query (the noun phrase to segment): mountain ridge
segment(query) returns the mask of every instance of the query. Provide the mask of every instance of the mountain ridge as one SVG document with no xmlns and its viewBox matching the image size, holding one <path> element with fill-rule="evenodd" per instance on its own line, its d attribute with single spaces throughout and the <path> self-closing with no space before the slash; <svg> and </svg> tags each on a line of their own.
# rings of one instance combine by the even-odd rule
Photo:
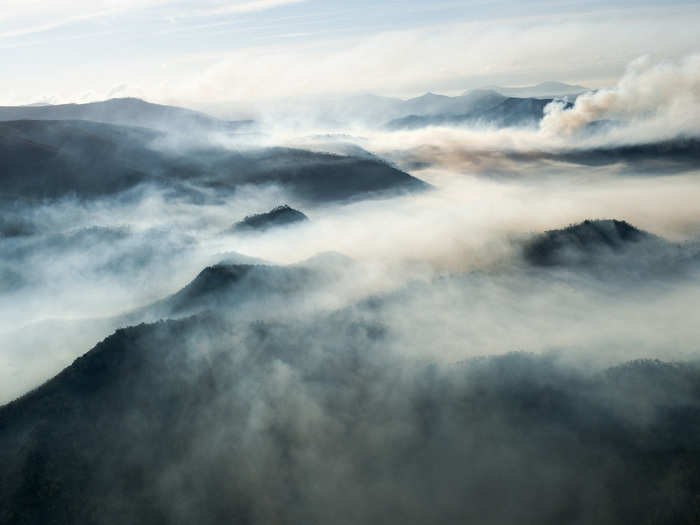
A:
<svg viewBox="0 0 700 525">
<path fill-rule="evenodd" d="M 5 168 L 3 193 L 23 198 L 56 198 L 72 194 L 82 198 L 91 198 L 115 194 L 144 183 L 152 183 L 174 189 L 185 195 L 202 198 L 205 191 L 214 188 L 230 192 L 244 185 L 264 185 L 277 184 L 296 198 L 307 203 L 351 200 L 395 192 L 425 190 L 429 185 L 381 160 L 279 147 L 238 150 L 209 146 L 188 149 L 150 146 L 164 136 L 157 130 L 78 120 L 25 120 L 0 122 L 0 160 Z"/>
<path fill-rule="evenodd" d="M 191 109 L 148 102 L 138 98 L 130 97 L 126 98 L 114 98 L 103 101 L 79 104 L 75 103 L 55 105 L 31 106 L 0 106 L 0 121 L 33 120 L 84 120 L 112 124 L 143 127 L 172 132 L 182 128 L 191 132 L 193 128 L 204 131 L 236 131 L 252 125 L 252 121 L 225 121 Z"/>
<path fill-rule="evenodd" d="M 492 90 L 505 96 L 543 98 L 556 98 L 575 95 L 591 90 L 583 86 L 567 84 L 562 82 L 554 81 L 546 81 L 534 85 L 518 86 L 513 87 L 489 86 L 483 88 Z"/>
</svg>

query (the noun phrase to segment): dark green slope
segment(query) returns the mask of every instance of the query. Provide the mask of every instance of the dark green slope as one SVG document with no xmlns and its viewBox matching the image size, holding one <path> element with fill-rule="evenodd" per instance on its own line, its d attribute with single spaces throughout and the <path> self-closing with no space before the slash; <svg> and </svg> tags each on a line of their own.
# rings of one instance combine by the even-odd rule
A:
<svg viewBox="0 0 700 525">
<path fill-rule="evenodd" d="M 632 362 L 591 376 L 566 367 L 551 358 L 520 354 L 471 360 L 445 369 L 412 363 L 389 351 L 390 331 L 353 308 L 307 321 L 235 323 L 211 314 L 119 330 L 46 384 L 0 410 L 0 523 L 327 523 L 341 518 L 342 523 L 386 523 L 386 516 L 403 523 L 514 523 L 697 523 L 700 483 L 700 369 L 694 364 L 677 365 L 651 361 Z"/>
<path fill-rule="evenodd" d="M 279 185 L 297 199 L 311 203 L 357 199 L 374 195 L 425 189 L 429 185 L 379 160 L 327 154 L 284 148 L 236 150 L 199 146 L 187 148 L 159 147 L 153 142 L 166 137 L 156 131 L 83 121 L 13 121 L 0 123 L 0 160 L 4 169 L 2 175 L 2 194 L 30 198 L 58 197 L 73 194 L 83 198 L 110 195 L 145 182 L 180 191 L 215 190 L 233 192 L 242 185 Z"/>
</svg>

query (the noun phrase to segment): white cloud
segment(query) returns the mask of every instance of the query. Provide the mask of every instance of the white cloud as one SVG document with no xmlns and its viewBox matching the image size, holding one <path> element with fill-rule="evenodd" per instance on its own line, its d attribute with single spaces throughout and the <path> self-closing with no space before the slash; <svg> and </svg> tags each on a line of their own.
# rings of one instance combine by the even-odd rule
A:
<svg viewBox="0 0 700 525">
<path fill-rule="evenodd" d="M 604 9 L 587 13 L 494 19 L 427 26 L 400 30 L 371 32 L 349 20 L 336 20 L 324 30 L 298 25 L 298 19 L 285 19 L 255 31 L 255 36 L 270 44 L 255 46 L 228 26 L 214 37 L 209 22 L 228 23 L 239 15 L 297 3 L 303 0 L 241 0 L 236 2 L 179 0 L 116 0 L 33 2 L 10 0 L 0 17 L 11 15 L 12 21 L 0 19 L 0 49 L 26 45 L 9 64 L 7 74 L 13 81 L 0 87 L 0 103 L 36 100 L 47 87 L 41 80 L 42 75 L 53 79 L 49 87 L 60 100 L 72 100 L 85 91 L 107 94 L 114 85 L 140 85 L 142 95 L 151 100 L 187 105 L 208 102 L 249 101 L 326 93 L 371 92 L 394 95 L 411 95 L 430 90 L 453 92 L 490 84 L 525 84 L 554 79 L 596 87 L 614 83 L 631 60 L 646 54 L 674 58 L 698 52 L 697 29 L 700 24 L 700 5 L 657 8 Z M 21 39 L 18 31 L 45 31 L 112 11 L 132 16 L 118 23 L 119 35 L 95 32 L 104 20 L 91 22 L 97 27 L 86 28 L 85 39 L 76 31 L 67 36 L 49 35 L 41 39 Z M 90 53 L 89 63 L 80 46 L 104 50 L 104 54 Z M 306 20 L 317 15 L 309 4 Z M 246 29 L 254 25 L 242 20 L 238 25 Z M 181 28 L 188 29 L 184 37 L 177 35 Z M 349 27 L 357 33 L 343 31 Z M 80 43 L 67 40 L 80 38 Z"/>
<path fill-rule="evenodd" d="M 233 2 L 227 2 L 223 5 L 206 9 L 196 10 L 194 14 L 202 16 L 208 16 L 246 13 L 265 10 L 292 4 L 302 3 L 308 0 L 251 0 L 253 1 Z"/>
<path fill-rule="evenodd" d="M 212 1 L 205 2 L 166 0 L 76 0 L 55 0 L 51 2 L 7 0 L 3 3 L 3 10 L 0 14 L 0 38 L 13 38 L 53 30 L 67 25 L 108 16 L 158 7 L 175 9 L 179 18 L 195 16 L 218 16 L 238 14 L 267 10 L 286 5 L 300 3 L 307 0 L 247 0 L 230 2 Z"/>
<path fill-rule="evenodd" d="M 160 95 L 183 101 L 246 100 L 319 93 L 368 91 L 384 93 L 435 90 L 450 86 L 454 89 L 461 80 L 466 88 L 469 83 L 515 77 L 524 81 L 552 79 L 582 82 L 592 78 L 616 78 L 628 62 L 641 55 L 654 52 L 661 56 L 678 57 L 697 50 L 696 28 L 700 23 L 700 9 L 692 6 L 684 9 L 669 9 L 660 14 L 658 10 L 616 11 L 565 17 L 533 17 L 525 19 L 463 23 L 411 30 L 386 32 L 373 35 L 272 47 L 247 48 L 219 54 L 212 65 L 212 54 L 201 55 L 202 67 L 196 72 L 192 66 L 193 56 L 186 56 L 189 82 L 182 83 L 180 78 L 174 79 Z M 179 59 L 174 59 L 170 69 L 177 72 Z M 650 40 L 650 35 L 661 36 Z"/>
<path fill-rule="evenodd" d="M 7 0 L 3 2 L 3 10 L 0 16 L 0 38 L 9 39 L 49 31 L 69 25 L 127 12 L 133 9 L 142 9 L 166 4 L 169 0 L 93 0 L 88 2 L 83 0 L 55 0 L 51 2 Z"/>
<path fill-rule="evenodd" d="M 117 13 L 112 9 L 104 10 L 56 19 L 50 22 L 43 23 L 32 25 L 26 25 L 17 27 L 6 31 L 0 32 L 0 38 L 9 38 L 18 37 L 41 32 L 48 31 L 62 27 L 71 24 L 105 16 Z"/>
</svg>

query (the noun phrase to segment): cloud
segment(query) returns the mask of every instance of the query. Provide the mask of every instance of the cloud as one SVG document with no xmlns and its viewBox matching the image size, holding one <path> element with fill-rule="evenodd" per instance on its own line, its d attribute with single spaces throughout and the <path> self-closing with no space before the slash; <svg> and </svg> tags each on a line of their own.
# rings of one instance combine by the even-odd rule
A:
<svg viewBox="0 0 700 525">
<path fill-rule="evenodd" d="M 199 16 L 211 16 L 235 14 L 247 13 L 266 10 L 293 4 L 306 2 L 308 0 L 252 0 L 254 1 L 234 2 L 228 2 L 220 6 L 207 9 L 198 10 L 193 13 Z"/>
<path fill-rule="evenodd" d="M 20 27 L 6 31 L 0 33 L 0 38 L 13 38 L 53 30 L 68 25 L 102 17 L 112 15 L 119 11 L 112 9 L 106 9 L 99 11 L 71 16 L 45 23 Z"/>
<path fill-rule="evenodd" d="M 7 0 L 3 5 L 3 13 L 0 17 L 0 38 L 9 39 L 51 31 L 69 25 L 126 13 L 135 9 L 144 9 L 166 4 L 173 0 L 98 0 L 87 2 L 83 0 L 70 1 L 64 0 L 55 0 L 50 3 L 42 2 L 28 2 L 12 0 Z"/>
<path fill-rule="evenodd" d="M 648 53 L 674 58 L 697 51 L 696 27 L 700 24 L 700 9 L 696 6 L 675 6 L 662 10 L 637 8 L 532 16 L 422 25 L 418 28 L 410 16 L 395 27 L 412 29 L 381 30 L 353 24 L 353 19 L 342 19 L 332 10 L 319 14 L 309 5 L 303 17 L 272 21 L 264 26 L 241 24 L 247 38 L 227 27 L 213 38 L 209 22 L 229 23 L 240 15 L 283 6 L 282 0 L 250 0 L 232 3 L 156 0 L 120 2 L 103 0 L 89 4 L 83 1 L 24 5 L 13 0 L 0 23 L 0 32 L 18 36 L 2 39 L 3 48 L 22 46 L 22 60 L 9 65 L 8 75 L 15 79 L 0 92 L 5 104 L 18 100 L 32 102 L 47 94 L 39 92 L 42 77 L 55 77 L 52 87 L 65 101 L 86 90 L 105 94 L 113 85 L 139 85 L 149 100 L 186 105 L 207 102 L 242 102 L 327 93 L 372 92 L 407 96 L 426 91 L 458 91 L 490 84 L 525 84 L 554 79 L 596 87 L 614 82 L 629 61 Z M 82 37 L 81 43 L 110 53 L 76 53 L 75 38 Z M 120 19 L 117 35 L 94 31 L 115 20 Z M 72 24 L 70 36 L 50 34 L 60 24 Z M 41 41 L 19 37 L 19 32 L 47 32 Z M 41 71 L 23 68 L 22 64 L 42 63 Z M 308 33 L 297 39 L 281 39 L 280 35 Z M 179 30 L 186 30 L 186 38 L 173 37 Z M 81 16 L 97 17 L 79 23 Z M 55 62 L 46 59 L 58 52 Z M 151 49 L 151 53 L 140 53 L 141 48 Z"/>
<path fill-rule="evenodd" d="M 207 53 L 175 59 L 171 62 L 173 73 L 185 67 L 192 73 L 184 83 L 179 78 L 164 81 L 161 96 L 183 101 L 236 101 L 325 93 L 374 92 L 390 94 L 446 89 L 461 89 L 497 82 L 525 83 L 550 79 L 583 82 L 617 77 L 628 62 L 650 51 L 648 34 L 663 35 L 654 44 L 654 51 L 661 56 L 677 57 L 698 49 L 694 26 L 700 22 L 700 11 L 693 6 L 682 9 L 670 9 L 663 14 L 644 10 L 601 12 L 594 15 L 570 15 L 565 19 L 539 16 L 452 24 L 406 30 L 388 31 L 370 35 L 301 42 L 295 45 L 254 47 L 221 53 Z M 201 67 L 192 66 L 198 59 Z"/>
<path fill-rule="evenodd" d="M 180 19 L 195 16 L 217 16 L 248 13 L 266 10 L 291 4 L 304 2 L 307 0 L 260 0 L 229 2 L 203 2 L 210 6 L 202 8 L 202 2 L 180 2 L 173 0 L 98 0 L 90 2 L 75 1 L 71 2 L 60 0 L 48 4 L 36 2 L 19 2 L 9 0 L 3 4 L 4 13 L 0 17 L 0 38 L 7 39 L 50 31 L 69 25 L 110 16 L 126 14 L 131 11 L 142 11 L 156 7 L 176 10 Z"/>
<path fill-rule="evenodd" d="M 95 316 L 113 316 L 164 297 L 190 282 L 204 267 L 226 259 L 235 251 L 279 263 L 293 263 L 331 250 L 352 256 L 352 265 L 341 258 L 320 259 L 318 265 L 328 264 L 336 277 L 315 287 L 304 284 L 298 304 L 251 292 L 261 308 L 243 302 L 246 293 L 230 295 L 236 316 L 306 315 L 345 307 L 367 296 L 381 296 L 409 287 L 408 293 L 396 297 L 379 312 L 372 312 L 372 320 L 392 329 L 396 350 L 416 358 L 454 361 L 475 355 L 500 353 L 518 349 L 543 352 L 553 348 L 572 348 L 608 362 L 642 356 L 679 358 L 699 347 L 693 306 L 698 297 L 698 281 L 679 280 L 679 287 L 659 287 L 651 281 L 635 294 L 612 294 L 607 285 L 574 279 L 537 279 L 519 271 L 517 238 L 591 218 L 616 217 L 653 232 L 684 239 L 700 234 L 699 188 L 696 173 L 673 177 L 560 176 L 555 180 L 520 178 L 494 180 L 434 170 L 427 173 L 436 190 L 392 199 L 359 201 L 347 205 L 304 208 L 312 221 L 299 228 L 272 230 L 264 235 L 240 237 L 226 233 L 233 221 L 286 200 L 279 192 L 251 186 L 230 198 L 195 203 L 172 198 L 167 192 L 143 189 L 123 196 L 84 203 L 71 200 L 16 206 L 17 216 L 35 227 L 36 233 L 24 238 L 0 239 L 0 285 L 6 268 L 26 277 L 27 285 L 0 295 L 0 369 L 4 370 L 0 402 L 52 375 L 119 325 L 121 318 L 96 320 Z M 458 281 L 442 279 L 448 275 L 477 270 Z M 273 280 L 259 289 L 278 290 Z M 669 346 L 669 333 L 674 334 L 674 344 Z"/>
</svg>

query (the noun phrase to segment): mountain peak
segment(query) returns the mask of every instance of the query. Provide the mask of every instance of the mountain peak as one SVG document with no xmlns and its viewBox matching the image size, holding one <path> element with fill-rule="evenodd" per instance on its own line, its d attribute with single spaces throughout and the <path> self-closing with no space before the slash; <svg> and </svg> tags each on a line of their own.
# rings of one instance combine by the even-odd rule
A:
<svg viewBox="0 0 700 525">
<path fill-rule="evenodd" d="M 533 264 L 540 266 L 549 266 L 575 262 L 583 262 L 589 257 L 597 253 L 608 252 L 620 252 L 635 243 L 645 240 L 657 239 L 656 237 L 635 227 L 623 220 L 606 219 L 604 220 L 588 220 L 560 229 L 548 231 L 538 236 L 526 246 L 524 253 L 526 260 Z"/>
<path fill-rule="evenodd" d="M 545 81 L 535 85 L 515 86 L 504 87 L 500 86 L 488 86 L 484 89 L 492 90 L 502 95 L 506 96 L 526 98 L 530 97 L 541 98 L 551 98 L 559 96 L 573 95 L 588 91 L 588 88 L 578 85 L 572 85 L 557 81 Z"/>
<path fill-rule="evenodd" d="M 563 89 L 579 88 L 585 90 L 586 88 L 582 86 L 576 85 L 572 85 L 557 81 L 545 81 L 540 83 L 539 83 L 532 87 L 536 88 L 549 89 L 560 89 L 565 88 Z"/>
<path fill-rule="evenodd" d="M 432 92 L 428 92 L 420 96 L 409 99 L 408 101 L 416 101 L 437 100 L 447 99 L 451 97 L 449 97 L 445 95 L 437 94 Z"/>
<path fill-rule="evenodd" d="M 286 204 L 282 204 L 267 212 L 247 216 L 233 226 L 233 231 L 238 232 L 263 231 L 271 228 L 288 225 L 295 223 L 304 222 L 309 220 L 307 216 L 301 212 L 292 208 Z"/>
<path fill-rule="evenodd" d="M 494 89 L 486 88 L 478 88 L 480 89 L 468 90 L 462 93 L 458 98 L 483 99 L 493 97 L 497 97 L 503 98 L 503 96 Z"/>
</svg>

